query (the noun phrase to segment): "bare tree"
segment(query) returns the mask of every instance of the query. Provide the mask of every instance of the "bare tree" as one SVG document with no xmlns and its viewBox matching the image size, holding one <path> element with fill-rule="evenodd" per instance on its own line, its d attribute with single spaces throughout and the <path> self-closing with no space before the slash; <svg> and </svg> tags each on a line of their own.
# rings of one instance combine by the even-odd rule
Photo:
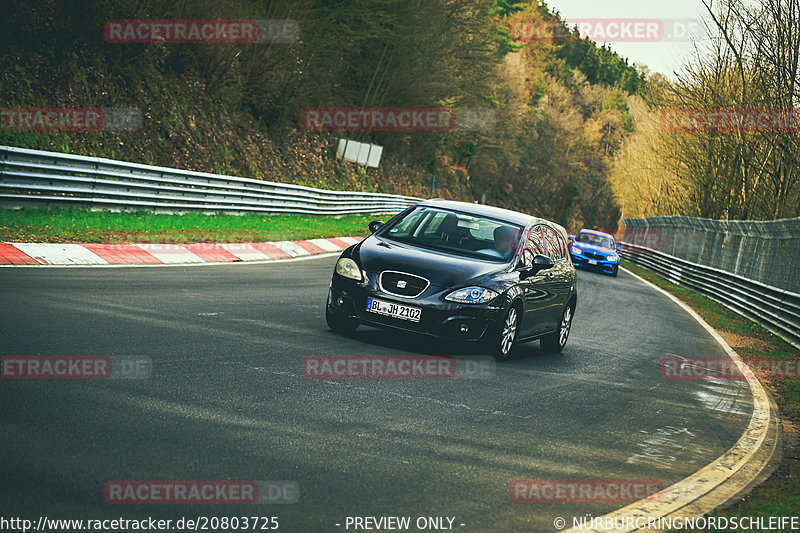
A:
<svg viewBox="0 0 800 533">
<path fill-rule="evenodd" d="M 752 109 L 769 110 L 772 117 L 794 113 L 800 100 L 798 76 L 798 60 L 800 56 L 800 0 L 764 0 L 756 5 L 744 5 L 731 0 L 724 0 L 716 5 L 710 0 L 704 0 L 711 22 L 708 28 L 711 46 L 680 74 L 666 102 L 670 106 L 691 109 Z M 769 219 L 800 215 L 800 170 L 797 166 L 800 149 L 800 137 L 796 123 L 774 129 L 754 131 L 734 124 L 723 131 L 703 131 L 672 134 L 665 159 L 676 168 L 701 216 L 731 219 Z"/>
</svg>

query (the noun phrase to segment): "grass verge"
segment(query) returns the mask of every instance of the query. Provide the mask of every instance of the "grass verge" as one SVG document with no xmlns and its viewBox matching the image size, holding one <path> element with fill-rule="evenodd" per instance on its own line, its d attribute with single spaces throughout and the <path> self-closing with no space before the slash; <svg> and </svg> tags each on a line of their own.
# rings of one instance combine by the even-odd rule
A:
<svg viewBox="0 0 800 533">
<path fill-rule="evenodd" d="M 184 214 L 159 214 L 143 211 L 116 212 L 58 208 L 48 209 L 27 208 L 23 209 L 0 209 L 0 241 L 10 242 L 89 243 L 119 244 L 124 243 L 168 243 L 173 244 L 207 242 L 260 242 L 346 236 L 368 235 L 367 223 L 376 219 L 387 220 L 389 216 L 356 215 L 336 216 L 247 214 L 239 215 L 190 213 Z"/>
<path fill-rule="evenodd" d="M 800 379 L 779 379 L 761 372 L 755 366 L 755 372 L 764 386 L 771 392 L 780 410 L 783 428 L 783 460 L 772 476 L 740 501 L 729 507 L 715 511 L 711 516 L 734 517 L 745 517 L 796 516 L 800 507 L 800 436 L 797 431 L 800 426 Z M 745 361 L 751 362 L 764 357 L 800 358 L 800 351 L 757 324 L 728 309 L 721 304 L 689 289 L 676 285 L 629 261 L 623 260 L 623 266 L 643 278 L 674 295 L 694 309 L 708 324 L 712 326 Z M 746 529 L 731 529 L 725 531 L 750 531 Z"/>
</svg>

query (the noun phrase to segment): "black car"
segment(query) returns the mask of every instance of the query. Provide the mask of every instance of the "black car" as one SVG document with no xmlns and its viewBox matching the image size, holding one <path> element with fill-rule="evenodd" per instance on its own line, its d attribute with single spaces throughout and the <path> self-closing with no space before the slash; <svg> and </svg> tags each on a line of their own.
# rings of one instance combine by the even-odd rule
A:
<svg viewBox="0 0 800 533">
<path fill-rule="evenodd" d="M 369 224 L 372 236 L 344 251 L 338 260 L 332 278 L 326 308 L 327 323 L 335 332 L 353 332 L 360 324 L 426 334 L 453 339 L 485 342 L 498 360 L 508 359 L 514 342 L 540 339 L 542 349 L 560 353 L 567 341 L 576 304 L 576 274 L 568 252 L 566 231 L 559 225 L 518 212 L 482 205 L 431 199 L 405 210 L 384 224 L 378 221 Z"/>
</svg>

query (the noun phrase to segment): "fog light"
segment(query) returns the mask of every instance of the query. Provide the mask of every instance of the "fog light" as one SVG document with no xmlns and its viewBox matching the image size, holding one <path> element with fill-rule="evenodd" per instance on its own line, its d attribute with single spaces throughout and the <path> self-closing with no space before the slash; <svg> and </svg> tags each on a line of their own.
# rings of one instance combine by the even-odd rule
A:
<svg viewBox="0 0 800 533">
<path fill-rule="evenodd" d="M 467 333 L 469 330 L 469 326 L 466 324 L 461 324 L 460 327 L 460 331 L 463 333 Z"/>
</svg>

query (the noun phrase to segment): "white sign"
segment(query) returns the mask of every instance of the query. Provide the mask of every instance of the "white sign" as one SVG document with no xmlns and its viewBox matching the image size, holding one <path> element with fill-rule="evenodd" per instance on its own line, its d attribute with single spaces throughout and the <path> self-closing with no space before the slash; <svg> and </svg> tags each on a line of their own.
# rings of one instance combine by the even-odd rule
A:
<svg viewBox="0 0 800 533">
<path fill-rule="evenodd" d="M 335 158 L 353 162 L 370 167 L 378 167 L 380 162 L 383 148 L 382 146 L 358 142 L 340 138 Z"/>
</svg>

